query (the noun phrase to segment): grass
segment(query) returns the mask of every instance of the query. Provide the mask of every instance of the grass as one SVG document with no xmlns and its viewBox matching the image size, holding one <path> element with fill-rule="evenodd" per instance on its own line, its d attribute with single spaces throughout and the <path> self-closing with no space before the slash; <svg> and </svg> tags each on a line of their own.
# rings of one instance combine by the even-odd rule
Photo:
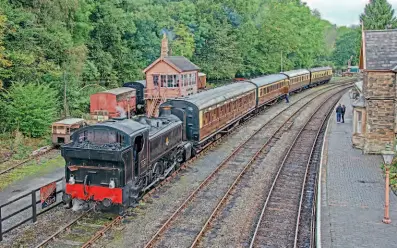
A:
<svg viewBox="0 0 397 248">
<path fill-rule="evenodd" d="M 0 176 L 0 191 L 4 190 L 6 187 L 15 182 L 23 179 L 30 176 L 38 176 L 47 174 L 53 171 L 58 168 L 64 167 L 65 163 L 64 159 L 59 155 L 57 157 L 48 159 L 43 159 L 38 164 L 36 160 L 32 161 L 23 166 L 17 168 L 7 173 Z"/>
<path fill-rule="evenodd" d="M 49 137 L 39 138 L 34 138 L 24 137 L 21 133 L 17 133 L 13 134 L 5 133 L 7 134 L 0 134 L 0 161 L 5 160 L 11 153 L 11 160 L 21 160 L 26 158 L 35 150 L 39 148 L 51 144 Z"/>
</svg>

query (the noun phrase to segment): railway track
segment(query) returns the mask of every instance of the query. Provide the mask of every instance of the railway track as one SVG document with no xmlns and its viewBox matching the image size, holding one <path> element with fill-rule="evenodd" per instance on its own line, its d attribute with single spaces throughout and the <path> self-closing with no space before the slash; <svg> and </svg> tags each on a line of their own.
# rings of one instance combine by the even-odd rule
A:
<svg viewBox="0 0 397 248">
<path fill-rule="evenodd" d="M 284 131 L 288 129 L 292 124 L 291 119 L 301 113 L 303 106 L 297 110 L 289 117 L 282 116 L 288 108 L 277 115 L 273 120 L 266 123 L 253 134 L 230 155 L 194 190 L 148 242 L 145 247 L 154 247 L 162 235 L 172 239 L 178 239 L 177 243 L 165 240 L 158 246 L 188 246 L 190 241 L 185 237 L 197 233 L 197 226 L 202 226 L 202 223 L 192 223 L 192 215 L 201 215 L 210 216 L 193 242 L 193 247 L 197 244 L 211 221 L 215 217 L 217 212 L 235 186 L 239 181 L 246 170 L 250 167 L 254 160 L 264 152 L 268 151 Z M 221 198 L 212 214 L 208 213 L 208 209 L 213 209 L 213 206 L 209 207 L 207 203 L 212 200 Z M 271 135 L 261 135 L 261 131 L 271 129 L 275 129 Z M 323 92 L 308 102 L 303 105 L 307 106 L 318 97 L 327 92 Z M 282 123 L 276 128 L 271 126 L 272 121 Z M 230 187 L 224 188 L 231 183 L 226 183 L 231 178 L 235 178 Z M 170 228 L 176 221 L 177 223 L 175 228 Z M 214 192 L 213 188 L 220 191 Z M 182 242 L 185 238 L 185 243 Z"/>
<path fill-rule="evenodd" d="M 261 111 L 252 116 L 237 127 L 229 133 L 223 136 L 214 142 L 210 144 L 198 154 L 194 157 L 180 166 L 174 173 L 163 181 L 162 181 L 155 187 L 144 195 L 143 199 L 144 201 L 146 200 L 158 191 L 161 187 L 162 186 L 166 184 L 174 178 L 181 170 L 185 169 L 191 164 L 195 161 L 200 158 L 204 155 L 214 147 L 218 145 L 220 143 L 231 134 L 244 127 L 247 123 L 260 114 L 262 114 L 268 109 L 265 109 Z M 328 85 L 319 91 L 324 90 L 324 91 L 343 86 L 343 85 L 347 85 L 351 84 L 354 79 L 351 79 L 347 80 L 341 84 L 332 84 Z M 289 107 L 293 106 L 305 99 L 303 98 L 302 98 L 297 101 L 293 103 L 291 103 Z M 319 92 L 312 92 L 305 97 L 308 97 L 316 94 Z M 285 111 L 287 110 L 286 108 Z"/>
<path fill-rule="evenodd" d="M 311 223 L 313 207 L 310 199 L 315 189 L 315 172 L 318 161 L 320 151 L 316 145 L 318 139 L 324 130 L 323 126 L 334 106 L 342 95 L 342 92 L 333 96 L 324 104 L 319 107 L 302 128 L 289 149 L 274 179 L 266 200 L 264 204 L 251 241 L 250 247 L 298 247 L 309 247 L 313 245 Z M 303 218 L 309 218 L 309 226 L 306 219 L 302 223 Z"/>
<path fill-rule="evenodd" d="M 11 171 L 33 160 L 38 158 L 55 150 L 54 146 L 53 148 L 52 146 L 51 148 L 41 153 L 31 156 L 28 158 L 24 160 L 17 163 L 16 164 L 9 167 L 0 171 L 0 176 L 10 172 Z M 0 164 L 0 168 L 1 168 L 3 164 L 9 161 L 10 160 L 8 160 L 1 163 Z"/>
<path fill-rule="evenodd" d="M 114 214 L 101 214 L 93 213 L 91 210 L 83 213 L 73 220 L 58 230 L 52 235 L 38 245 L 37 244 L 36 248 L 43 247 L 52 247 L 73 246 L 89 247 L 108 230 L 113 226 L 119 223 L 123 218 Z"/>
<path fill-rule="evenodd" d="M 212 148 L 217 145 L 229 135 L 225 135 L 213 143 L 191 160 L 190 160 L 185 163 L 176 171 L 169 177 L 160 183 L 154 188 L 152 190 L 145 194 L 142 200 L 145 201 L 153 194 L 165 185 L 175 177 L 180 170 L 186 168 L 196 160 L 204 155 Z M 103 227 L 92 235 L 90 240 L 83 244 L 83 247 L 87 247 L 91 245 L 98 239 L 108 230 L 113 226 L 121 221 L 122 217 L 115 217 L 111 220 L 106 221 L 106 225 L 103 225 Z M 66 226 L 62 228 L 52 235 L 38 246 L 36 247 L 45 247 L 60 235 L 66 230 L 70 230 L 77 222 L 81 222 L 82 218 L 89 218 L 88 216 L 84 217 L 85 215 L 80 216 Z M 319 91 L 325 91 L 320 94 L 324 94 L 327 90 L 340 87 L 351 83 L 350 80 L 344 84 L 331 84 L 318 91 L 308 94 L 306 97 L 319 93 Z M 291 107 L 300 102 L 306 98 L 302 98 L 288 106 Z M 230 133 L 230 134 L 244 127 L 244 125 L 240 125 Z M 250 122 L 254 116 L 244 122 Z M 257 115 L 262 113 L 265 111 L 260 111 L 262 112 L 255 114 Z M 290 108 L 281 111 L 284 112 Z M 87 233 L 86 236 L 90 236 Z"/>
</svg>

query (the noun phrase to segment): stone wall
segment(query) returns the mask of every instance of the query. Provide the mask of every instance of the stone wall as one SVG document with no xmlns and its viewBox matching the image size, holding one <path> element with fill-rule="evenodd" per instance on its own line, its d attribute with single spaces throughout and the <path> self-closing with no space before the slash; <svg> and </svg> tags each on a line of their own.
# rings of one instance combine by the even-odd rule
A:
<svg viewBox="0 0 397 248">
<path fill-rule="evenodd" d="M 383 98 L 394 99 L 396 95 L 395 82 L 396 78 L 396 74 L 392 72 L 382 72 L 365 72 L 364 76 L 363 93 L 366 99 L 375 98 Z"/>
<path fill-rule="evenodd" d="M 396 127 L 395 123 L 396 119 L 397 107 L 395 102 L 396 92 L 395 81 L 396 83 L 396 74 L 392 72 L 384 72 L 378 71 L 376 72 L 365 72 L 364 77 L 363 91 L 365 99 L 366 117 L 366 121 L 364 139 L 364 153 L 379 153 L 383 150 L 387 144 L 393 144 L 394 140 Z"/>
<path fill-rule="evenodd" d="M 386 145 L 394 143 L 394 129 L 395 109 L 395 105 L 394 100 L 367 100 L 366 103 L 367 118 L 366 119 L 366 127 L 364 149 L 364 153 L 379 153 L 384 150 Z"/>
</svg>

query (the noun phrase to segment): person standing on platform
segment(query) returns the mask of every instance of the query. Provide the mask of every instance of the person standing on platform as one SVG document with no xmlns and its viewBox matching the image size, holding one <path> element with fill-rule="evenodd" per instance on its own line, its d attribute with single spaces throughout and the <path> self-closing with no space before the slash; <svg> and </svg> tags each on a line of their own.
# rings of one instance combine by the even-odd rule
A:
<svg viewBox="0 0 397 248">
<path fill-rule="evenodd" d="M 340 123 L 341 121 L 342 111 L 342 107 L 340 103 L 336 109 L 337 119 L 337 123 Z"/>
<path fill-rule="evenodd" d="M 346 106 L 344 105 L 342 105 L 342 123 L 345 123 L 345 118 Z"/>
</svg>

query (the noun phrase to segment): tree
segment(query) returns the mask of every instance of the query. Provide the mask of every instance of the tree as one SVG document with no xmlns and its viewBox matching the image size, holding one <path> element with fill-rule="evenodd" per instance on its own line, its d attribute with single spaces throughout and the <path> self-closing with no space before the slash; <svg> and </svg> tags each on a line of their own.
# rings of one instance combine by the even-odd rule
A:
<svg viewBox="0 0 397 248">
<path fill-rule="evenodd" d="M 0 91 L 3 87 L 3 83 L 2 78 L 4 78 L 8 77 L 9 71 L 6 69 L 11 66 L 11 62 L 6 58 L 5 52 L 5 48 L 3 45 L 3 41 L 5 25 L 7 18 L 6 20 L 6 16 L 0 14 Z"/>
<path fill-rule="evenodd" d="M 352 65 L 357 65 L 358 63 L 361 41 L 361 31 L 359 27 L 355 29 L 351 29 L 347 32 L 344 30 L 342 35 L 336 40 L 336 46 L 332 56 L 332 59 L 334 63 L 338 68 L 342 68 L 346 67 L 349 59 L 353 55 Z"/>
<path fill-rule="evenodd" d="M 366 30 L 381 30 L 393 28 L 397 28 L 397 22 L 392 5 L 387 2 L 387 0 L 371 0 L 365 7 L 364 13 L 360 15 L 360 19 L 363 23 Z"/>
<path fill-rule="evenodd" d="M 24 135 L 32 137 L 40 137 L 49 132 L 49 127 L 56 117 L 57 112 L 56 111 L 57 106 L 56 91 L 48 85 L 33 83 L 23 84 L 25 83 L 14 83 L 8 91 L 0 94 L 1 101 L 0 102 L 0 107 L 2 113 L 0 121 L 1 125 L 7 127 L 9 131 L 20 130 Z"/>
</svg>

